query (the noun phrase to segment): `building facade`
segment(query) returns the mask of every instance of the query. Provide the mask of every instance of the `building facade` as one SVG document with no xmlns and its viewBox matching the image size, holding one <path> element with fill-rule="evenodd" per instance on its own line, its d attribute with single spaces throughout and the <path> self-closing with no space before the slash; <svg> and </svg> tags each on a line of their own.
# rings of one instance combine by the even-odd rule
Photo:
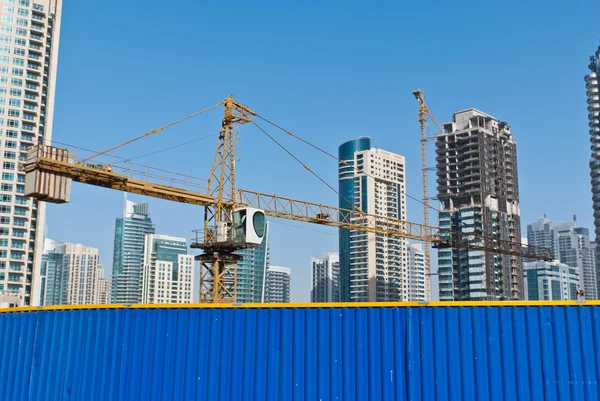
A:
<svg viewBox="0 0 600 401">
<path fill-rule="evenodd" d="M 64 243 L 46 239 L 42 258 L 40 295 L 41 305 L 63 305 L 98 304 L 105 286 L 104 271 L 98 263 L 98 249 L 84 246 L 80 244 Z"/>
<path fill-rule="evenodd" d="M 265 293 L 266 302 L 271 303 L 289 303 L 291 298 L 291 269 L 286 267 L 274 266 L 269 266 L 267 271 L 266 286 L 266 295 Z"/>
<path fill-rule="evenodd" d="M 406 300 L 408 296 L 407 279 L 407 243 L 406 239 L 371 233 L 358 232 L 340 228 L 339 240 L 340 270 L 340 292 L 342 301 L 357 302 L 400 301 Z M 406 220 L 405 181 L 405 157 L 384 150 L 371 148 L 370 138 L 362 137 L 342 144 L 339 148 L 339 188 L 340 197 L 339 204 L 341 209 L 352 210 L 356 207 L 366 213 L 402 220 Z"/>
<path fill-rule="evenodd" d="M 266 274 L 269 263 L 269 225 L 267 221 L 265 224 L 265 233 L 260 247 L 241 250 L 236 253 L 243 257 L 237 264 L 237 276 L 236 301 L 242 303 L 258 303 L 265 302 L 265 294 Z"/>
<path fill-rule="evenodd" d="M 311 302 L 340 302 L 340 288 L 339 265 L 339 254 L 331 252 L 325 253 L 319 258 L 311 258 Z"/>
<path fill-rule="evenodd" d="M 194 256 L 186 254 L 188 249 L 185 238 L 181 238 L 164 235 L 148 234 L 145 237 L 143 265 L 142 290 L 142 303 L 193 303 Z"/>
<path fill-rule="evenodd" d="M 111 302 L 129 305 L 142 302 L 142 271 L 144 255 L 145 234 L 155 234 L 155 229 L 149 214 L 148 203 L 138 204 L 125 199 L 123 217 L 116 218 L 115 229 L 113 263 L 113 271 L 111 285 Z"/>
<path fill-rule="evenodd" d="M 596 274 L 595 248 L 591 243 L 589 237 L 589 229 L 580 227 L 575 215 L 572 221 L 564 222 L 551 222 L 546 216 L 527 226 L 528 239 L 528 243 L 535 246 L 541 246 L 546 247 L 552 250 L 553 258 L 577 270 L 580 288 L 584 290 L 585 298 L 591 300 L 598 299 L 598 292 Z"/>
<path fill-rule="evenodd" d="M 111 304 L 110 295 L 110 286 L 111 280 L 104 277 L 104 270 L 100 264 L 98 264 L 97 273 L 97 284 L 95 304 Z"/>
<path fill-rule="evenodd" d="M 577 269 L 567 265 L 558 261 L 551 262 L 543 261 L 534 261 L 523 263 L 523 275 L 525 294 L 525 300 L 577 300 L 576 291 L 579 286 L 579 277 Z"/>
<path fill-rule="evenodd" d="M 423 302 L 430 301 L 428 292 L 426 290 L 425 256 L 422 244 L 409 244 L 408 249 L 408 294 L 407 301 L 412 302 Z"/>
<path fill-rule="evenodd" d="M 591 182 L 595 232 L 593 240 L 597 243 L 600 238 L 600 91 L 598 80 L 600 73 L 600 45 L 595 53 L 590 58 L 590 62 L 588 66 L 589 74 L 585 76 L 586 87 L 587 91 L 588 116 L 588 120 L 591 148 L 591 157 L 589 162 Z M 596 247 L 595 252 L 595 257 L 596 263 L 595 267 L 597 280 L 596 281 L 596 287 L 600 289 L 600 260 Z"/>
<path fill-rule="evenodd" d="M 468 109 L 454 113 L 452 122 L 444 124 L 445 133 L 436 138 L 436 162 L 438 198 L 440 202 L 439 227 L 453 230 L 465 240 L 480 244 L 482 236 L 508 242 L 516 247 L 520 246 L 520 218 L 516 147 L 509 125 L 475 109 Z M 441 301 L 464 300 L 506 300 L 523 298 L 522 269 L 521 257 L 469 249 L 448 248 L 438 251 L 439 296 Z"/>
<path fill-rule="evenodd" d="M 2 175 L 0 179 L 0 272 L 4 272 L 0 281 L 0 293 L 17 296 L 17 306 L 39 305 L 41 262 L 43 247 L 45 212 L 45 203 L 25 196 L 25 173 L 18 165 L 25 161 L 27 149 L 38 143 L 49 143 L 52 136 L 52 128 L 62 4 L 60 0 L 3 0 L 0 16 L 0 128 L 3 139 L 0 145 L 0 162 L 2 166 Z"/>
</svg>

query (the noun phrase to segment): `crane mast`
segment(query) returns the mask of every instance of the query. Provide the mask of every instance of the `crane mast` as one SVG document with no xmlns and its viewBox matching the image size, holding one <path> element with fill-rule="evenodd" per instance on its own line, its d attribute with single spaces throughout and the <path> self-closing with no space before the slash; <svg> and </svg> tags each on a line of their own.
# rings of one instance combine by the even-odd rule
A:
<svg viewBox="0 0 600 401">
<path fill-rule="evenodd" d="M 427 154 L 427 107 L 424 98 L 423 90 L 419 89 L 413 92 L 413 94 L 420 104 L 418 114 L 419 118 L 420 132 L 421 167 L 422 185 L 423 225 L 429 225 L 429 204 L 428 181 Z M 431 299 L 431 267 L 430 244 L 424 241 L 423 245 L 424 259 L 425 281 L 426 299 Z"/>
</svg>

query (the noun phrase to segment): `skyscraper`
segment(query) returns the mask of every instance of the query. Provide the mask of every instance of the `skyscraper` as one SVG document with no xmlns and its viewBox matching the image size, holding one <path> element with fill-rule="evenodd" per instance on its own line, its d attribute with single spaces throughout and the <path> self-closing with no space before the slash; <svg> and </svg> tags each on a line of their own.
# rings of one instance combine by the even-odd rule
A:
<svg viewBox="0 0 600 401">
<path fill-rule="evenodd" d="M 155 230 L 149 215 L 148 203 L 138 204 L 125 199 L 123 217 L 116 218 L 115 229 L 113 264 L 113 270 L 111 286 L 111 297 L 112 303 L 131 304 L 140 303 L 142 299 L 142 269 L 144 254 L 144 243 L 146 234 L 154 234 Z"/>
<path fill-rule="evenodd" d="M 595 232 L 595 241 L 597 245 L 600 240 L 600 97 L 598 79 L 600 72 L 600 45 L 594 55 L 590 57 L 590 62 L 588 66 L 590 72 L 585 78 L 587 91 L 588 115 L 588 119 L 591 148 L 591 156 L 589 164 L 590 169 Z M 600 289 L 600 260 L 596 247 L 595 252 L 595 266 L 597 281 L 596 286 Z"/>
<path fill-rule="evenodd" d="M 97 304 L 104 285 L 103 270 L 98 263 L 98 249 L 84 246 L 80 244 L 64 243 L 46 239 L 42 259 L 40 298 L 42 305 L 60 305 Z"/>
<path fill-rule="evenodd" d="M 523 263 L 525 300 L 577 300 L 576 291 L 579 285 L 579 277 L 577 269 L 556 261 L 552 262 L 544 261 L 533 261 Z"/>
<path fill-rule="evenodd" d="M 17 306 L 39 304 L 41 259 L 43 247 L 45 212 L 45 204 L 34 199 L 25 197 L 25 173 L 19 167 L 19 162 L 24 162 L 28 148 L 38 143 L 49 142 L 52 136 L 52 126 L 62 4 L 60 0 L 4 0 L 0 20 L 0 129 L 3 133 L 0 156 L 2 167 L 2 176 L 0 180 L 0 269 L 8 272 L 0 282 L 0 293 L 16 295 L 18 299 Z"/>
<path fill-rule="evenodd" d="M 509 125 L 475 109 L 468 109 L 454 113 L 452 122 L 444 124 L 445 133 L 436 138 L 437 188 L 442 210 L 439 214 L 439 226 L 467 235 L 476 234 L 475 243 L 479 243 L 481 236 L 507 241 L 516 247 L 520 247 L 520 217 L 516 154 L 516 146 Z M 521 257 L 469 249 L 448 248 L 438 251 L 439 300 L 482 300 L 523 299 Z"/>
<path fill-rule="evenodd" d="M 269 236 L 269 227 L 268 222 L 266 222 L 263 240 L 260 246 L 256 248 L 250 248 L 238 251 L 237 254 L 241 255 L 243 259 L 237 262 L 237 290 L 236 301 L 242 303 L 257 303 L 264 302 L 266 276 L 266 272 L 269 265 L 269 248 L 268 244 Z"/>
<path fill-rule="evenodd" d="M 111 280 L 104 278 L 104 270 L 100 264 L 98 264 L 97 273 L 97 283 L 95 304 L 110 304 L 110 284 Z"/>
<path fill-rule="evenodd" d="M 408 295 L 407 283 L 407 243 L 405 239 L 372 233 L 366 233 L 340 229 L 339 242 L 341 297 L 343 301 L 361 302 L 374 301 L 399 301 L 406 300 Z M 362 137 L 342 144 L 339 148 L 339 159 L 343 161 L 339 165 L 339 207 L 350 211 L 357 208 L 366 213 L 404 220 L 406 219 L 405 184 L 405 157 L 384 150 L 371 148 L 370 138 Z"/>
<path fill-rule="evenodd" d="M 286 267 L 274 266 L 269 266 L 267 271 L 266 286 L 266 302 L 271 303 L 289 303 L 291 295 L 291 269 Z"/>
<path fill-rule="evenodd" d="M 528 243 L 535 246 L 541 246 L 550 248 L 554 259 L 577 270 L 580 287 L 584 290 L 585 298 L 591 300 L 598 299 L 598 291 L 596 278 L 595 261 L 595 254 L 593 245 L 589 242 L 589 229 L 580 227 L 575 215 L 572 221 L 562 222 L 553 222 L 545 217 L 527 226 L 528 238 Z"/>
<path fill-rule="evenodd" d="M 407 301 L 413 302 L 424 301 L 430 301 L 426 288 L 425 257 L 422 244 L 409 244 L 408 249 L 408 294 Z"/>
<path fill-rule="evenodd" d="M 329 253 L 324 253 L 321 258 L 311 258 L 311 302 L 340 302 L 339 269 L 339 254 L 331 252 Z"/>
<path fill-rule="evenodd" d="M 188 249 L 185 238 L 178 238 L 165 235 L 147 234 L 145 238 L 143 265 L 142 303 L 190 303 L 194 300 L 192 294 L 194 271 L 194 256 L 186 254 Z"/>
</svg>

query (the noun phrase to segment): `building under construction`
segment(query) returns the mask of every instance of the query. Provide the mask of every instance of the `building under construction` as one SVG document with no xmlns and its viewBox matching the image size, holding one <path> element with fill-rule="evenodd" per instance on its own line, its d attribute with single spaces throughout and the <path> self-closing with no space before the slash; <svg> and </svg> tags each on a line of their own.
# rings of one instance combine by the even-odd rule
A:
<svg viewBox="0 0 600 401">
<path fill-rule="evenodd" d="M 444 124 L 444 133 L 436 138 L 436 158 L 438 198 L 441 204 L 439 219 L 440 228 L 452 229 L 465 235 L 475 245 L 487 240 L 491 243 L 506 241 L 517 250 L 520 245 L 520 219 L 516 156 L 516 145 L 508 125 L 476 109 L 468 109 L 454 113 L 452 122 Z M 522 299 L 522 260 L 516 255 L 494 253 L 484 250 L 451 248 L 439 249 L 438 257 L 440 300 L 489 300 Z"/>
</svg>

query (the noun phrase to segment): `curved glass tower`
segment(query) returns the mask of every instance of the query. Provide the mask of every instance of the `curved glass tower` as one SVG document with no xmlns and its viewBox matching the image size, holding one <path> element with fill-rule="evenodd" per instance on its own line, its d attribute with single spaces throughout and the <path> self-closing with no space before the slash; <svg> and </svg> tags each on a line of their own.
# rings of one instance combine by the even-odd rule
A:
<svg viewBox="0 0 600 401">
<path fill-rule="evenodd" d="M 600 73 L 600 45 L 594 55 L 590 57 L 590 63 L 588 66 L 590 72 L 585 78 L 587 91 L 587 95 L 590 142 L 591 142 L 591 158 L 589 163 L 591 178 L 594 219 L 596 242 L 596 247 L 600 236 L 600 98 L 598 80 L 598 76 Z M 600 280 L 600 273 L 598 267 L 599 260 L 596 248 L 596 279 Z M 597 282 L 597 286 L 600 287 L 600 282 Z"/>
<path fill-rule="evenodd" d="M 407 299 L 407 244 L 405 239 L 372 233 L 367 233 L 340 229 L 339 241 L 340 273 L 340 295 L 342 301 L 357 302 L 401 301 Z M 371 148 L 370 138 L 363 137 L 343 143 L 339 148 L 339 159 L 344 161 L 339 163 L 339 208 L 350 210 L 357 208 L 366 213 L 404 220 L 406 216 L 405 195 L 405 157 L 384 150 Z"/>
</svg>

